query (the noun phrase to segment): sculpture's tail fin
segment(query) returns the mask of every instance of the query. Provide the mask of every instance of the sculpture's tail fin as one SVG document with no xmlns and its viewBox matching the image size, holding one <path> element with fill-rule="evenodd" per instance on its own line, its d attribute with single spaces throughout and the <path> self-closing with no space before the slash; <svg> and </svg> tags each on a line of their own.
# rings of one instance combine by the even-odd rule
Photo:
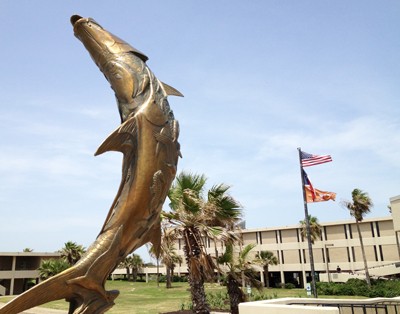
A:
<svg viewBox="0 0 400 314">
<path fill-rule="evenodd" d="M 0 309 L 0 314 L 15 314 L 20 313 L 26 310 L 46 303 L 52 301 L 60 299 L 67 298 L 71 293 L 71 291 L 66 282 L 67 282 L 68 278 L 73 278 L 75 274 L 76 270 L 73 266 L 63 272 L 42 282 L 41 283 L 26 291 L 17 298 L 10 301 L 1 308 Z"/>
<path fill-rule="evenodd" d="M 104 283 L 108 275 L 114 268 L 119 256 L 119 242 L 121 238 L 122 230 L 122 226 L 118 228 L 107 230 L 100 235 L 88 250 L 82 257 L 77 264 L 39 284 L 30 289 L 9 302 L 2 308 L 0 308 L 0 314 L 16 314 L 31 308 L 54 300 L 65 299 L 70 303 L 70 313 L 103 313 L 105 309 L 109 308 L 114 304 L 113 301 L 118 295 L 118 291 L 105 291 L 104 287 Z"/>
</svg>

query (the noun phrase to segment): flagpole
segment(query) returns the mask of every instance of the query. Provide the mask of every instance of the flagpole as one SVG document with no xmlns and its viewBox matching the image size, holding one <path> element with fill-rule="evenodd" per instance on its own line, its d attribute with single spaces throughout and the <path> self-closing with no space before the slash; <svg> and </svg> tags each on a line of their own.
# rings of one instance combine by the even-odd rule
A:
<svg viewBox="0 0 400 314">
<path fill-rule="evenodd" d="M 314 261 L 312 249 L 310 223 L 307 204 L 306 195 L 306 191 L 304 186 L 305 184 L 304 180 L 303 169 L 301 161 L 301 148 L 298 148 L 299 155 L 300 171 L 302 184 L 303 198 L 304 208 L 306 227 L 306 233 L 308 245 L 311 274 L 311 286 L 313 294 L 315 298 L 318 298 L 316 286 L 316 277 L 314 265 Z M 306 277 L 305 280 L 306 282 Z"/>
</svg>

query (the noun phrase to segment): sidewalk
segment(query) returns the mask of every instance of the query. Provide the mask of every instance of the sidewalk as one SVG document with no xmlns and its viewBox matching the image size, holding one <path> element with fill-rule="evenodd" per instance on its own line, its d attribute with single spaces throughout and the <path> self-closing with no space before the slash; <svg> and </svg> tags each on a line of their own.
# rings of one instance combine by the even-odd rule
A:
<svg viewBox="0 0 400 314">
<path fill-rule="evenodd" d="M 28 314 L 66 314 L 67 312 L 62 310 L 58 310 L 45 308 L 41 307 L 36 307 L 31 309 L 30 309 L 23 312 L 21 313 Z M 2 308 L 3 307 L 5 303 L 0 303 L 0 308 Z"/>
</svg>

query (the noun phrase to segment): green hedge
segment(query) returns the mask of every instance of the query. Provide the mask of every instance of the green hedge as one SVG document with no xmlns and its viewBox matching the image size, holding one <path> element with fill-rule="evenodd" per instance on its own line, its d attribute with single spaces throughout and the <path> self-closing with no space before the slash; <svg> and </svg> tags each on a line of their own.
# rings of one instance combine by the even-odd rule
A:
<svg viewBox="0 0 400 314">
<path fill-rule="evenodd" d="M 363 296 L 372 298 L 375 297 L 395 297 L 400 296 L 400 280 L 371 280 L 371 288 L 369 288 L 365 280 L 357 279 L 350 279 L 345 283 L 336 283 L 318 282 L 317 285 L 318 294 L 325 295 L 336 295 L 359 296 Z"/>
</svg>

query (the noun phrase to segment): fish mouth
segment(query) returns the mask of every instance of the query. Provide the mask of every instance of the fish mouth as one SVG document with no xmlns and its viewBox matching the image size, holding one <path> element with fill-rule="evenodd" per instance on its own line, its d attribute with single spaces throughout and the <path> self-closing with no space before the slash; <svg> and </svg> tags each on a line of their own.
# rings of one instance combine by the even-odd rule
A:
<svg viewBox="0 0 400 314">
<path fill-rule="evenodd" d="M 76 37 L 80 29 L 82 29 L 81 25 L 88 22 L 88 19 L 86 18 L 84 18 L 79 15 L 72 15 L 70 19 L 70 21 L 73 27 L 73 30 Z"/>
<path fill-rule="evenodd" d="M 70 19 L 71 24 L 74 26 L 75 26 L 76 22 L 80 20 L 81 18 L 82 20 L 82 17 L 78 15 L 72 15 Z"/>
</svg>

